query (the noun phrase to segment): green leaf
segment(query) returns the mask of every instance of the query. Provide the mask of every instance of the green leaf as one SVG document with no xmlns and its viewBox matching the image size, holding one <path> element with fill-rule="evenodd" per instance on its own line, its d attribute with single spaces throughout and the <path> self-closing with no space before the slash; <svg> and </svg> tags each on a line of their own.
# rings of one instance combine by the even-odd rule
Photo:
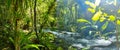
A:
<svg viewBox="0 0 120 50">
<path fill-rule="evenodd" d="M 9 37 L 10 41 L 14 44 L 14 40 L 11 38 L 13 37 Z"/>
<path fill-rule="evenodd" d="M 118 25 L 120 25 L 120 20 L 117 20 L 116 23 Z"/>
<path fill-rule="evenodd" d="M 95 9 L 91 8 L 88 8 L 88 11 L 92 13 L 95 13 Z"/>
<path fill-rule="evenodd" d="M 62 47 L 58 47 L 57 50 L 63 50 L 63 48 Z"/>
<path fill-rule="evenodd" d="M 93 3 L 89 1 L 85 1 L 85 5 L 86 4 L 95 9 L 96 7 L 97 6 Z"/>
<path fill-rule="evenodd" d="M 70 47 L 69 45 L 68 50 L 77 50 L 77 49 L 71 46 Z"/>
<path fill-rule="evenodd" d="M 93 21 L 98 21 L 100 18 L 102 14 L 102 11 L 98 10 L 100 11 L 96 12 L 92 18 Z"/>
<path fill-rule="evenodd" d="M 90 22 L 88 20 L 84 19 L 78 19 L 77 22 L 89 23 L 90 25 Z"/>
<path fill-rule="evenodd" d="M 35 49 L 40 50 L 39 47 L 45 47 L 43 45 L 33 44 L 29 44 L 23 47 L 25 49 L 32 48 L 37 48 Z"/>
<path fill-rule="evenodd" d="M 8 6 L 7 4 L 8 8 L 9 8 L 11 4 L 11 0 L 7 0 L 7 2 Z"/>
<path fill-rule="evenodd" d="M 114 20 L 116 19 L 114 15 L 110 15 L 108 20 L 112 21 L 116 21 Z"/>
<path fill-rule="evenodd" d="M 109 22 L 107 21 L 108 22 L 104 23 L 102 27 L 101 28 L 103 32 L 107 27 Z"/>
<path fill-rule="evenodd" d="M 84 26 L 80 28 L 81 30 L 87 28 L 91 26 Z"/>
<path fill-rule="evenodd" d="M 82 50 L 89 50 L 90 47 L 84 47 L 86 48 L 82 48 Z"/>
<path fill-rule="evenodd" d="M 120 13 L 120 9 L 116 12 L 119 13 Z"/>
<path fill-rule="evenodd" d="M 107 32 L 109 33 L 105 33 L 104 36 L 107 36 L 114 33 L 112 32 Z"/>
<path fill-rule="evenodd" d="M 106 18 L 103 16 L 100 18 L 100 22 L 104 22 Z"/>
</svg>

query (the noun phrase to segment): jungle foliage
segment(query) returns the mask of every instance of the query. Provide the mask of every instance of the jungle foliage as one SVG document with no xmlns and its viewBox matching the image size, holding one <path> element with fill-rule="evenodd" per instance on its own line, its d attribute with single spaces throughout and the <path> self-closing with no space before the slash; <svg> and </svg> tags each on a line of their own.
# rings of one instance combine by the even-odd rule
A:
<svg viewBox="0 0 120 50">
<path fill-rule="evenodd" d="M 119 35 L 119 31 L 118 31 L 120 26 L 120 22 L 119 24 L 120 19 L 119 15 L 116 14 L 119 14 L 119 8 L 116 13 L 115 11 L 115 15 L 114 13 L 112 14 L 106 13 L 104 10 L 104 8 L 99 6 L 101 1 L 102 0 L 97 0 L 93 3 L 89 1 L 86 0 L 85 3 L 85 4 L 89 6 L 87 9 L 89 13 L 90 12 L 92 14 L 91 21 L 87 20 L 88 19 L 82 18 L 78 19 L 77 22 L 84 23 L 84 26 L 81 27 L 81 30 L 91 27 L 95 29 L 94 31 L 89 31 L 90 36 L 91 35 L 94 35 L 95 38 L 96 36 L 99 37 L 106 39 L 109 37 L 106 37 L 110 34 L 113 34 L 115 31 L 117 42 L 117 46 L 119 50 L 119 43 L 118 45 L 119 41 L 119 38 L 120 40 Z M 112 31 L 105 33 L 104 32 L 107 28 L 109 24 L 110 23 L 114 23 L 116 27 L 116 29 Z M 114 1 L 113 5 L 116 6 L 118 6 L 116 4 L 118 3 L 116 1 L 118 0 L 112 0 Z M 103 23 L 102 26 L 97 26 L 97 24 L 98 22 Z"/>
<path fill-rule="evenodd" d="M 49 33 L 45 33 L 41 30 L 47 28 L 51 28 L 55 27 L 56 23 L 56 19 L 55 15 L 56 11 L 55 7 L 57 6 L 56 1 L 57 0 L 0 0 L 0 40 L 1 38 L 0 43 L 0 49 L 3 50 L 31 50 L 29 49 L 34 50 L 32 49 L 37 50 L 53 50 L 55 49 L 55 45 L 53 44 L 55 37 L 53 34 Z"/>
<path fill-rule="evenodd" d="M 107 27 L 111 21 L 113 23 L 116 25 L 116 37 L 118 42 L 119 40 L 119 36 L 118 32 L 120 24 L 120 20 L 118 16 L 114 14 L 109 14 L 103 11 L 104 9 L 100 7 L 99 8 L 99 4 L 100 0 L 95 1 L 95 3 L 93 3 L 87 0 L 85 2 L 85 4 L 89 6 L 86 10 L 92 14 L 92 16 L 90 20 L 88 20 L 82 17 L 85 15 L 78 16 L 80 15 L 80 7 L 78 3 L 74 2 L 74 0 L 70 0 L 66 2 L 64 1 L 66 0 L 0 0 L 0 50 L 64 50 L 64 47 L 61 45 L 64 41 L 60 40 L 62 39 L 58 40 L 60 42 L 60 45 L 57 46 L 56 43 L 54 43 L 56 40 L 56 36 L 50 32 L 45 32 L 42 30 L 49 29 L 54 31 L 55 30 L 63 30 L 72 32 L 76 32 L 79 30 L 77 29 L 83 30 L 89 27 L 91 27 L 95 29 L 94 31 L 89 31 L 89 34 L 95 33 L 94 35 L 95 37 L 98 36 L 102 38 L 106 38 L 107 36 L 108 35 L 113 33 L 114 32 L 109 32 L 105 34 L 101 34 L 107 29 Z M 103 24 L 99 29 L 96 25 L 97 22 L 103 23 Z M 71 46 L 68 46 L 67 50 L 77 50 Z M 116 13 L 116 14 L 120 14 L 120 10 L 119 9 Z M 78 23 L 81 23 L 85 25 L 80 25 L 78 28 Z M 114 4 L 116 7 L 116 0 L 115 0 Z M 83 50 L 88 50 L 85 48 L 83 48 Z"/>
<path fill-rule="evenodd" d="M 46 29 L 54 30 L 57 29 L 57 25 L 58 25 L 57 23 L 59 18 L 57 18 L 56 12 L 58 4 L 57 5 L 57 0 L 0 0 L 0 50 L 64 50 L 63 47 L 62 45 L 61 47 L 62 42 L 60 39 L 60 45 L 56 45 L 56 43 L 54 43 L 56 38 L 56 36 L 50 32 L 47 33 L 43 31 Z M 75 48 L 70 47 L 69 49 L 73 49 Z M 73 10 L 75 10 L 74 8 Z"/>
</svg>

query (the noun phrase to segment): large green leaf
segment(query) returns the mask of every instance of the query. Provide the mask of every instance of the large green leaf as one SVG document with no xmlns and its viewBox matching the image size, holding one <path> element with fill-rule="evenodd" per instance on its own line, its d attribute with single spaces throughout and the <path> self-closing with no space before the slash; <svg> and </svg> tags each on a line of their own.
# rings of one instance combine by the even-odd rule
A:
<svg viewBox="0 0 120 50">
<path fill-rule="evenodd" d="M 37 48 L 35 49 L 40 50 L 39 47 L 45 47 L 43 45 L 35 44 L 29 44 L 25 46 L 24 45 L 23 49 L 33 48 Z"/>
<path fill-rule="evenodd" d="M 89 23 L 90 25 L 90 22 L 88 20 L 84 19 L 78 19 L 77 22 Z"/>
<path fill-rule="evenodd" d="M 102 14 L 102 10 L 101 12 L 100 10 L 94 14 L 92 18 L 93 21 L 98 21 L 100 18 Z"/>
<path fill-rule="evenodd" d="M 104 23 L 102 27 L 101 28 L 103 32 L 107 27 L 109 22 L 107 21 L 108 22 Z"/>
</svg>

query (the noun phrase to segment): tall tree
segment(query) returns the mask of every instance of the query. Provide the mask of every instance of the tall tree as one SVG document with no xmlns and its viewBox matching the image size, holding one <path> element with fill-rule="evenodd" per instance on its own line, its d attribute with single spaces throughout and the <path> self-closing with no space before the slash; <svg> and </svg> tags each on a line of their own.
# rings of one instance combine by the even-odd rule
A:
<svg viewBox="0 0 120 50">
<path fill-rule="evenodd" d="M 37 0 L 35 0 L 34 3 L 34 30 L 36 34 L 37 38 L 38 42 L 39 41 L 39 37 L 37 32 L 36 21 L 36 8 Z"/>
<path fill-rule="evenodd" d="M 16 18 L 19 16 L 17 16 L 18 6 L 18 1 L 16 0 L 14 0 L 14 15 L 15 13 L 14 18 L 14 25 L 15 23 L 14 29 L 15 27 L 14 34 L 15 34 L 14 39 L 15 45 L 14 43 L 15 47 L 15 50 L 20 50 L 19 39 L 20 41 L 18 31 L 18 20 L 20 19 Z"/>
</svg>

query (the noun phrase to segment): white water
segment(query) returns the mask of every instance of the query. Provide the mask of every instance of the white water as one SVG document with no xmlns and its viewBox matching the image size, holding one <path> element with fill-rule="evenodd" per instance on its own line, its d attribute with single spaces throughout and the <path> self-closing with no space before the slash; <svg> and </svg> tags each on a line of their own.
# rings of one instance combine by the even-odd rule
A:
<svg viewBox="0 0 120 50">
<path fill-rule="evenodd" d="M 100 38 L 102 39 L 88 39 L 90 40 L 83 38 L 79 38 L 81 35 L 79 35 L 79 33 L 68 32 L 64 31 L 58 32 L 48 30 L 44 32 L 50 32 L 54 34 L 59 38 L 61 38 L 68 42 L 69 43 L 71 43 L 71 47 L 72 46 L 78 49 L 78 50 L 82 48 L 88 48 L 93 47 L 92 50 L 117 50 L 116 47 L 116 42 L 115 44 L 116 40 L 115 36 L 111 36 L 113 37 L 107 39 L 107 40 Z M 76 36 L 77 38 L 75 38 Z"/>
</svg>

